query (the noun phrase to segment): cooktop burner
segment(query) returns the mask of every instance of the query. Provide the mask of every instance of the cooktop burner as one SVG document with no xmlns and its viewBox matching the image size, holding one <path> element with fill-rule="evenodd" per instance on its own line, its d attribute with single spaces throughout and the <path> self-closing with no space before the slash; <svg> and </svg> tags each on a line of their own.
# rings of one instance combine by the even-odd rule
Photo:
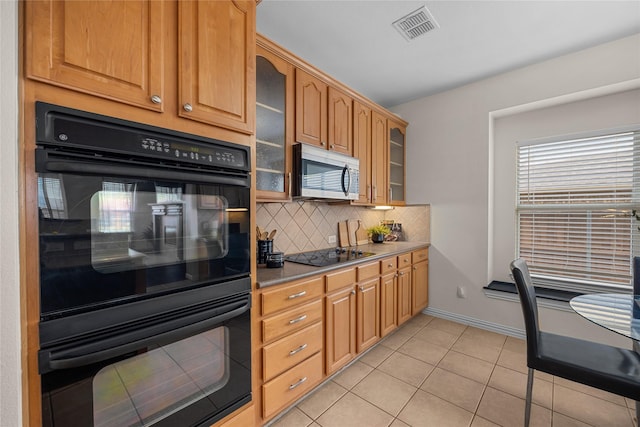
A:
<svg viewBox="0 0 640 427">
<path fill-rule="evenodd" d="M 352 248 L 339 248 L 330 248 L 287 255 L 285 257 L 285 261 L 314 266 L 325 266 L 353 260 L 375 255 L 375 253 L 369 252 L 364 252 L 360 250 Z"/>
</svg>

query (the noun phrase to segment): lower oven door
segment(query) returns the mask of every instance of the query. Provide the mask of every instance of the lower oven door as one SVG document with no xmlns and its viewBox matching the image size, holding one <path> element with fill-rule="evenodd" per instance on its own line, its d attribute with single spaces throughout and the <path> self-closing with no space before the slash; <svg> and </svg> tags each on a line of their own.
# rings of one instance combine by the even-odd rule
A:
<svg viewBox="0 0 640 427">
<path fill-rule="evenodd" d="M 209 426 L 251 400 L 250 339 L 250 294 L 246 293 L 214 303 L 208 302 L 206 309 L 195 309 L 179 318 L 174 312 L 165 320 L 149 320 L 146 325 L 127 326 L 122 325 L 114 330 L 86 335 L 83 339 L 56 345 L 41 350 L 39 355 L 42 375 L 43 426 L 94 426 L 98 427 L 147 426 Z"/>
</svg>

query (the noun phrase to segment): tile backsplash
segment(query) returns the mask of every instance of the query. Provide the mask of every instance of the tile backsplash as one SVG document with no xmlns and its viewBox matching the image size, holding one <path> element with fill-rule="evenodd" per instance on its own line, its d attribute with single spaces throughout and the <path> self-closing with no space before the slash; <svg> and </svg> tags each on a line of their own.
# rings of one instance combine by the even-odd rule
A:
<svg viewBox="0 0 640 427">
<path fill-rule="evenodd" d="M 423 205 L 400 207 L 387 211 L 378 211 L 363 207 L 308 201 L 297 201 L 289 203 L 257 203 L 256 224 L 261 228 L 268 231 L 276 229 L 277 233 L 274 239 L 274 251 L 280 251 L 286 254 L 337 246 L 337 243 L 329 243 L 327 238 L 331 235 L 338 237 L 338 222 L 353 219 L 359 219 L 364 227 L 368 227 L 379 224 L 383 220 L 393 220 L 402 225 L 404 240 L 417 241 L 430 241 L 430 205 Z"/>
</svg>

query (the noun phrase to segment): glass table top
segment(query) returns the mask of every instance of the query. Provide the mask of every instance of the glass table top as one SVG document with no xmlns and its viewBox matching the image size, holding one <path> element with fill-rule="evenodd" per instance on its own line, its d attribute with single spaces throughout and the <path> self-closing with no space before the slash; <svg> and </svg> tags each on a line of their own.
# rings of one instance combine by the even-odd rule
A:
<svg viewBox="0 0 640 427">
<path fill-rule="evenodd" d="M 579 314 L 589 320 L 601 326 L 625 336 L 636 341 L 640 341 L 640 295 L 618 294 L 586 294 L 572 298 L 570 302 L 571 308 Z"/>
</svg>

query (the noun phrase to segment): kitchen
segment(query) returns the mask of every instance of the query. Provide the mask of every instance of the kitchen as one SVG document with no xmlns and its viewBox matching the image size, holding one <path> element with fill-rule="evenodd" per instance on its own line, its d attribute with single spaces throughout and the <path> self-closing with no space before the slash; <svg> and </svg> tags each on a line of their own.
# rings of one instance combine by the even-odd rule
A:
<svg viewBox="0 0 640 427">
<path fill-rule="evenodd" d="M 571 55 L 567 55 L 527 68 L 456 90 L 402 105 L 394 110 L 410 123 L 407 142 L 407 201 L 414 204 L 432 204 L 431 224 L 439 224 L 431 230 L 430 306 L 440 315 L 457 314 L 460 321 L 484 320 L 492 326 L 499 325 L 514 333 L 522 330 L 519 305 L 487 299 L 480 289 L 492 279 L 506 279 L 506 267 L 499 255 L 504 249 L 499 243 L 499 219 L 489 212 L 499 209 L 488 202 L 494 199 L 493 191 L 486 185 L 493 160 L 487 153 L 491 152 L 487 145 L 472 142 L 487 138 L 495 120 L 529 109 L 544 106 L 552 100 L 559 103 L 637 88 L 638 70 L 637 53 L 638 35 L 627 37 Z M 14 342 L 14 346 L 3 346 L 3 391 L 20 389 L 19 288 L 3 286 L 2 327 L 3 342 Z M 3 208 L 3 241 L 10 242 L 3 246 L 3 283 L 18 283 L 18 214 Z M 569 329 L 573 333 L 610 340 L 604 331 L 589 329 L 567 312 L 554 312 L 550 327 Z M 3 182 L 15 182 L 15 186 L 3 186 L 3 198 L 9 206 L 19 206 L 18 195 L 9 189 L 17 187 L 15 162 L 7 162 L 3 166 Z M 12 13 L 3 14 L 7 30 L 14 29 L 2 42 L 14 41 L 6 51 L 16 52 L 17 5 L 2 3 Z M 12 404 L 4 405 L 5 397 L 3 393 L 3 419 L 21 419 L 19 393 L 6 396 Z M 596 63 L 604 58 L 621 66 L 584 73 L 583 65 Z M 7 123 L 18 125 L 15 103 L 5 113 L 3 101 L 3 121 L 8 114 Z M 427 140 L 453 141 L 445 146 L 412 143 L 421 134 Z M 18 75 L 17 62 L 4 64 L 11 69 L 2 76 Z M 456 298 L 455 285 L 464 286 L 468 298 Z M 465 147 L 470 156 L 459 156 L 460 141 L 470 141 Z M 470 111 L 466 99 L 484 100 Z M 553 82 L 541 88 L 537 85 L 529 87 L 534 75 L 536 82 Z M 412 185 L 428 186 L 423 197 Z M 255 222 L 269 229 L 269 217 L 264 215 L 264 223 Z M 85 98 L 77 95 L 78 105 L 87 106 Z M 228 139 L 241 139 L 227 132 L 219 132 Z M 456 122 L 463 118 L 467 124 L 463 130 Z M 15 93 L 16 82 L 12 84 L 5 92 Z M 14 367 L 5 378 L 5 365 Z M 17 147 L 15 152 L 7 151 L 6 155 L 18 156 Z M 460 177 L 459 170 L 468 171 L 464 177 Z M 438 187 L 447 182 L 446 190 Z M 392 218 L 391 212 L 382 216 Z M 486 250 L 493 245 L 494 251 Z"/>
</svg>

